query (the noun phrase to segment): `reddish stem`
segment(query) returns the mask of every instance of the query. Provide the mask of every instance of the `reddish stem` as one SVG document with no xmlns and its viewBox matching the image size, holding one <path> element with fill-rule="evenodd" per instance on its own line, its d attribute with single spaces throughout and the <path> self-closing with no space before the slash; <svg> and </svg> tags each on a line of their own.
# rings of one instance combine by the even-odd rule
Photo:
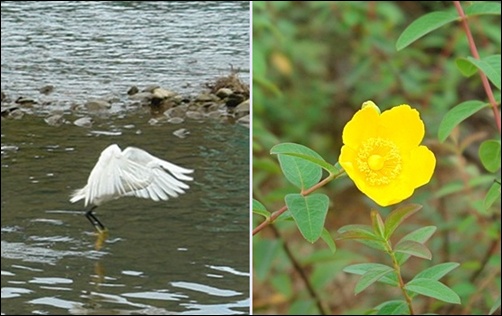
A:
<svg viewBox="0 0 502 316">
<path fill-rule="evenodd" d="M 467 18 L 465 14 L 459 1 L 453 1 L 454 4 L 461 19 L 461 23 L 463 27 L 466 34 L 471 52 L 474 58 L 480 60 L 480 57 L 478 51 L 468 24 Z M 500 134 L 501 131 L 501 118 L 498 109 L 497 104 L 487 77 L 482 71 L 479 71 L 483 86 L 486 93 L 490 102 L 494 115 L 495 121 Z"/>
<path fill-rule="evenodd" d="M 287 206 L 285 204 L 282 208 L 276 211 L 271 214 L 270 218 L 269 218 L 260 224 L 254 229 L 253 230 L 253 235 L 257 234 L 257 233 L 270 224 L 278 217 L 287 210 Z M 336 174 L 331 174 L 320 182 L 315 185 L 312 187 L 304 191 L 302 189 L 301 195 L 306 196 L 311 193 L 328 183 L 334 179 L 335 179 L 344 173 L 344 171 L 343 170 Z"/>
</svg>

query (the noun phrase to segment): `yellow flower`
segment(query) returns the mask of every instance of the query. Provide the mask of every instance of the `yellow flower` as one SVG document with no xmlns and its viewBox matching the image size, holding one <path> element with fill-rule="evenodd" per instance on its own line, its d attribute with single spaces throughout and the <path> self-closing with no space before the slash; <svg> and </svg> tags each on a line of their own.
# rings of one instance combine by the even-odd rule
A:
<svg viewBox="0 0 502 316">
<path fill-rule="evenodd" d="M 419 116 L 419 112 L 406 104 L 400 105 L 381 113 L 378 107 L 371 101 L 366 101 L 363 106 L 345 126 L 343 132 L 343 142 L 339 162 L 349 176 L 361 191 L 381 206 L 386 206 L 398 203 L 412 195 L 415 189 L 428 183 L 432 176 L 436 162 L 434 154 L 425 146 L 419 146 L 424 136 L 424 125 Z"/>
</svg>

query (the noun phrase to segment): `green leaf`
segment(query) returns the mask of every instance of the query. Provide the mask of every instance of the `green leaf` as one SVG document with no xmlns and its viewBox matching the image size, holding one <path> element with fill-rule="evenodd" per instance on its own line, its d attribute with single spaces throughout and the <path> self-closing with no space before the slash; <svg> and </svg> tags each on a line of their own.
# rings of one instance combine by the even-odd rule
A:
<svg viewBox="0 0 502 316">
<path fill-rule="evenodd" d="M 323 194 L 312 194 L 307 196 L 303 196 L 300 194 L 288 194 L 285 198 L 286 204 L 304 238 L 308 241 L 312 243 L 316 241 L 321 236 L 329 204 L 329 197 Z"/>
<path fill-rule="evenodd" d="M 459 263 L 451 262 L 446 262 L 448 263 L 443 263 L 435 265 L 424 270 L 417 274 L 414 278 L 424 278 L 429 279 L 438 280 L 451 271 L 456 268 L 460 265 Z"/>
<path fill-rule="evenodd" d="M 492 307 L 489 312 L 489 315 L 492 315 L 501 305 L 501 298 L 499 295 L 499 297 Z"/>
<path fill-rule="evenodd" d="M 363 263 L 359 264 L 353 264 L 348 266 L 343 269 L 344 272 L 358 275 L 362 275 L 368 272 L 368 271 L 377 270 L 384 270 L 388 268 L 393 268 L 391 267 L 383 264 L 377 263 Z"/>
<path fill-rule="evenodd" d="M 292 279 L 287 273 L 279 273 L 272 275 L 268 280 L 273 287 L 276 293 L 280 294 L 281 295 L 285 298 L 292 298 L 294 294 L 294 288 L 293 284 Z"/>
<path fill-rule="evenodd" d="M 477 72 L 477 67 L 465 58 L 457 58 L 455 61 L 457 67 L 460 71 L 465 77 L 469 77 L 473 75 Z"/>
<path fill-rule="evenodd" d="M 491 172 L 495 172 L 500 169 L 501 163 L 501 142 L 497 140 L 486 140 L 480 145 L 479 150 L 479 156 L 481 161 L 483 165 L 487 170 Z"/>
<path fill-rule="evenodd" d="M 415 241 L 415 242 L 423 244 L 433 235 L 437 228 L 434 226 L 427 226 L 418 229 L 404 236 L 399 242 L 399 243 L 403 242 L 407 240 Z M 400 265 L 401 265 L 409 259 L 410 255 L 408 254 L 400 253 L 396 253 L 396 258 L 399 264 Z"/>
<path fill-rule="evenodd" d="M 285 177 L 289 181 L 294 185 L 302 190 L 307 189 L 318 183 L 321 178 L 322 174 L 322 169 L 316 165 L 299 158 L 297 158 L 285 155 L 279 155 L 278 158 L 281 168 Z"/>
<path fill-rule="evenodd" d="M 464 120 L 485 107 L 489 106 L 490 104 L 475 100 L 470 101 L 466 101 L 459 104 L 446 113 L 441 122 L 438 131 L 438 138 L 440 142 L 444 142 L 454 128 L 460 123 Z"/>
<path fill-rule="evenodd" d="M 501 185 L 498 183 L 493 183 L 486 195 L 484 201 L 483 206 L 487 211 L 500 196 L 501 194 Z"/>
<path fill-rule="evenodd" d="M 370 225 L 364 225 L 355 224 L 351 225 L 346 225 L 339 228 L 337 232 L 340 234 L 344 234 L 349 232 L 353 232 L 360 233 L 364 236 L 368 234 L 374 239 L 379 239 L 372 231 L 372 227 L 368 226 Z M 341 238 L 339 239 L 343 239 L 345 238 Z M 361 237 L 364 238 L 366 237 Z"/>
<path fill-rule="evenodd" d="M 422 205 L 416 204 L 410 204 L 408 205 L 402 206 L 396 209 L 390 213 L 387 217 L 385 221 L 385 238 L 388 239 L 393 233 L 398 226 L 406 219 L 415 213 L 422 208 Z"/>
<path fill-rule="evenodd" d="M 300 299 L 296 298 L 291 304 L 289 308 L 286 312 L 287 315 L 314 315 L 319 313 L 318 309 L 316 307 L 315 301 L 311 299 Z"/>
<path fill-rule="evenodd" d="M 334 240 L 329 232 L 326 228 L 323 228 L 323 233 L 322 231 L 321 237 L 323 240 L 328 246 L 331 251 L 331 252 L 333 255 L 336 251 L 336 245 Z"/>
<path fill-rule="evenodd" d="M 261 86 L 261 87 L 264 91 L 268 92 L 274 96 L 274 97 L 278 97 L 282 95 L 282 94 L 278 87 L 271 81 L 264 77 L 260 75 L 253 74 L 253 85 L 256 86 Z"/>
<path fill-rule="evenodd" d="M 375 210 L 371 210 L 371 213 L 370 213 L 373 229 L 376 235 L 377 234 L 379 236 L 383 238 L 384 236 L 384 223 L 379 213 Z"/>
<path fill-rule="evenodd" d="M 468 74 L 468 76 L 472 75 L 471 71 L 471 67 L 468 68 L 467 63 L 469 63 L 484 73 L 491 82 L 500 90 L 501 88 L 501 55 L 492 55 L 481 59 L 477 59 L 470 56 L 466 58 L 459 59 L 456 66 L 459 66 L 459 62 L 462 67 L 461 70 L 464 75 Z M 462 69 L 467 72 L 465 74 Z"/>
<path fill-rule="evenodd" d="M 429 249 L 424 245 L 420 243 L 414 241 L 408 240 L 404 240 L 406 241 L 399 242 L 394 249 L 395 252 L 400 253 L 408 254 L 414 256 L 430 260 L 432 257 L 432 255 Z"/>
<path fill-rule="evenodd" d="M 267 220 L 270 218 L 270 212 L 266 209 L 264 205 L 258 201 L 254 199 L 252 204 L 253 206 L 253 213 L 264 216 Z"/>
<path fill-rule="evenodd" d="M 380 237 L 374 234 L 371 227 L 366 225 L 347 225 L 342 227 L 338 230 L 339 236 L 336 238 L 340 240 L 347 239 L 351 239 L 357 241 L 375 249 L 385 251 L 385 241 Z"/>
<path fill-rule="evenodd" d="M 343 269 L 344 272 L 358 275 L 362 275 L 369 271 L 370 270 L 380 267 L 383 269 L 383 267 L 389 267 L 387 266 L 382 264 L 374 263 L 364 263 L 360 264 L 355 264 L 348 266 Z M 387 275 L 378 280 L 379 282 L 387 284 L 393 286 L 397 286 L 398 284 L 397 278 L 395 274 L 390 274 L 392 275 Z"/>
<path fill-rule="evenodd" d="M 291 156 L 292 153 L 302 153 L 307 156 L 322 159 L 322 157 L 312 150 L 304 146 L 291 143 L 285 143 L 274 146 L 271 150 L 271 154 L 278 154 L 278 158 L 282 170 L 286 178 L 294 185 L 301 189 L 307 189 L 318 183 L 322 175 L 322 170 L 320 166 L 302 158 Z"/>
<path fill-rule="evenodd" d="M 459 304 L 461 303 L 460 298 L 454 291 L 442 283 L 438 281 L 433 279 L 423 278 L 417 278 L 412 280 L 405 285 L 405 289 L 411 292 L 434 298 L 448 303 Z"/>
<path fill-rule="evenodd" d="M 402 33 L 398 39 L 396 43 L 396 48 L 398 51 L 401 50 L 425 35 L 449 23 L 458 19 L 458 17 L 455 11 L 447 11 L 443 12 L 432 12 L 424 15 L 420 17 L 411 23 Z"/>
<path fill-rule="evenodd" d="M 465 13 L 467 16 L 482 15 L 501 15 L 501 5 L 500 3 L 490 2 L 476 2 L 471 5 L 465 9 Z"/>
<path fill-rule="evenodd" d="M 446 196 L 450 194 L 457 193 L 468 188 L 472 189 L 476 187 L 488 184 L 493 182 L 493 175 L 478 175 L 480 176 L 473 177 L 468 180 L 466 185 L 464 181 L 460 180 L 455 180 L 447 183 L 441 188 L 434 193 L 434 198 L 440 198 Z"/>
<path fill-rule="evenodd" d="M 278 240 L 257 240 L 253 242 L 253 261 L 254 275 L 257 279 L 262 281 L 266 279 L 269 272 L 271 268 L 273 260 L 276 258 L 278 252 L 280 251 L 282 243 Z"/>
<path fill-rule="evenodd" d="M 340 170 L 333 165 L 328 163 L 316 152 L 309 148 L 305 146 L 293 143 L 282 143 L 272 147 L 270 154 L 286 155 L 295 157 L 300 158 L 313 163 L 326 170 L 330 173 L 338 173 Z"/>
<path fill-rule="evenodd" d="M 395 300 L 391 301 L 388 301 L 383 303 L 376 307 L 377 311 L 378 309 L 377 315 L 409 315 L 409 309 L 407 304 L 406 301 L 402 300 Z"/>
<path fill-rule="evenodd" d="M 392 267 L 384 266 L 385 267 L 380 267 L 372 269 L 368 271 L 364 274 L 362 276 L 358 281 L 355 287 L 355 294 L 357 294 L 361 292 L 372 284 L 379 280 L 380 279 L 384 276 L 394 271 Z"/>
</svg>

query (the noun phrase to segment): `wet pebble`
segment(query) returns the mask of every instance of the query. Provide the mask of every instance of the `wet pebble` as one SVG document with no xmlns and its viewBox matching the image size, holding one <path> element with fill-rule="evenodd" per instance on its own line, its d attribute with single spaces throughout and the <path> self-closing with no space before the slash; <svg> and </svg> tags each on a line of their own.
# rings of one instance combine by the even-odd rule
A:
<svg viewBox="0 0 502 316">
<path fill-rule="evenodd" d="M 85 103 L 85 107 L 90 111 L 100 111 L 102 110 L 111 108 L 111 104 L 108 101 L 99 99 L 94 99 L 96 100 L 90 100 Z"/>
<path fill-rule="evenodd" d="M 170 118 L 175 117 L 185 117 L 188 107 L 187 105 L 182 105 L 174 107 L 173 107 L 164 112 L 164 116 L 165 115 Z"/>
<path fill-rule="evenodd" d="M 84 127 L 88 128 L 92 127 L 92 118 L 90 117 L 83 117 L 74 121 L 73 124 L 80 127 Z"/>
<path fill-rule="evenodd" d="M 138 87 L 134 86 L 132 86 L 127 92 L 128 95 L 134 95 L 138 93 L 139 91 Z"/>
<path fill-rule="evenodd" d="M 163 99 L 172 97 L 176 96 L 176 93 L 172 91 L 167 90 L 162 88 L 154 88 L 152 92 L 153 97 L 156 98 Z"/>
<path fill-rule="evenodd" d="M 48 125 L 53 126 L 61 126 L 66 121 L 63 116 L 65 115 L 61 114 L 54 114 L 44 119 L 44 120 Z"/>
<path fill-rule="evenodd" d="M 12 106 L 14 107 L 2 108 L 1 113 L 2 120 L 5 119 L 20 119 L 24 116 L 24 112 L 18 107 L 16 106 Z"/>
<path fill-rule="evenodd" d="M 231 89 L 227 88 L 221 88 L 214 94 L 217 96 L 221 99 L 223 99 L 231 95 L 234 92 Z"/>
<path fill-rule="evenodd" d="M 203 118 L 203 114 L 201 112 L 197 111 L 187 111 L 185 114 L 187 118 L 198 120 L 202 119 Z"/>
<path fill-rule="evenodd" d="M 34 100 L 29 98 L 24 97 L 20 96 L 22 97 L 17 98 L 15 102 L 16 103 L 23 106 L 24 107 L 30 107 L 36 104 L 38 104 L 37 101 Z"/>
<path fill-rule="evenodd" d="M 179 124 L 185 121 L 183 120 L 185 119 L 178 117 L 172 117 L 174 118 L 170 118 L 166 121 L 169 123 L 174 124 Z"/>
<path fill-rule="evenodd" d="M 249 98 L 248 100 L 244 101 L 241 103 L 234 109 L 235 117 L 238 119 L 247 115 L 249 115 L 250 111 L 250 103 Z"/>
<path fill-rule="evenodd" d="M 181 128 L 173 132 L 173 136 L 174 135 L 180 138 L 184 138 L 190 134 L 190 133 L 187 129 L 183 128 Z"/>
<path fill-rule="evenodd" d="M 247 115 L 242 117 L 237 120 L 237 124 L 238 123 L 249 128 L 250 120 L 250 116 L 249 114 Z"/>
<path fill-rule="evenodd" d="M 39 90 L 40 93 L 43 94 L 47 95 L 51 93 L 52 91 L 53 93 L 54 87 L 53 85 L 46 85 L 42 87 Z"/>
</svg>

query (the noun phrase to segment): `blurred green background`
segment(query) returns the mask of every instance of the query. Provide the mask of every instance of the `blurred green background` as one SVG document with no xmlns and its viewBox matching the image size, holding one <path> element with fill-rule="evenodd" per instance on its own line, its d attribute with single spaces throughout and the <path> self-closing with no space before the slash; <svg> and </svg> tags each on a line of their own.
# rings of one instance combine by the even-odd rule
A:
<svg viewBox="0 0 502 316">
<path fill-rule="evenodd" d="M 433 253 L 433 261 L 415 260 L 408 265 L 410 276 L 427 266 L 447 261 L 460 262 L 461 266 L 447 282 L 461 296 L 463 304 L 455 307 L 439 305 L 433 300 L 419 299 L 420 310 L 447 314 L 463 313 L 484 314 L 500 293 L 500 199 L 490 210 L 482 207 L 486 192 L 496 178 L 500 180 L 500 169 L 496 174 L 488 173 L 479 161 L 478 150 L 481 140 L 500 139 L 490 108 L 482 110 L 462 123 L 444 144 L 437 140 L 438 126 L 447 111 L 464 100 L 487 100 L 478 74 L 466 79 L 455 66 L 455 58 L 471 56 L 466 36 L 459 24 L 451 23 L 431 33 L 399 52 L 394 48 L 398 37 L 411 22 L 428 12 L 453 9 L 453 3 L 436 1 L 326 2 L 322 1 L 276 2 L 253 1 L 253 195 L 272 212 L 282 207 L 285 194 L 297 191 L 285 181 L 275 158 L 269 154 L 271 147 L 282 142 L 295 142 L 314 149 L 329 162 L 336 163 L 340 151 L 343 127 L 365 100 L 372 100 L 383 110 L 405 103 L 419 110 L 426 126 L 425 144 L 436 153 L 437 165 L 434 177 L 428 185 L 418 189 L 410 200 L 424 205 L 423 210 L 413 217 L 410 226 L 434 225 L 439 228 L 428 245 Z M 292 223 L 278 223 L 275 229 L 265 229 L 254 237 L 254 314 L 316 314 L 320 312 L 288 255 L 290 250 L 306 273 L 317 296 L 332 314 L 356 314 L 367 311 L 381 302 L 400 296 L 395 290 L 383 285 L 374 285 L 372 290 L 354 296 L 353 291 L 356 277 L 343 273 L 340 269 L 351 263 L 383 260 L 380 254 L 348 242 L 338 244 L 339 250 L 333 255 L 321 241 L 312 245 L 306 242 Z M 344 224 L 369 224 L 369 208 L 377 206 L 358 191 L 349 178 L 329 184 L 323 191 L 333 200 L 325 226 L 334 232 Z M 477 16 L 468 20 L 481 56 L 501 53 L 500 16 Z M 255 215 L 254 227 L 264 219 Z M 495 97 L 500 103 L 500 91 L 495 88 Z"/>
</svg>

